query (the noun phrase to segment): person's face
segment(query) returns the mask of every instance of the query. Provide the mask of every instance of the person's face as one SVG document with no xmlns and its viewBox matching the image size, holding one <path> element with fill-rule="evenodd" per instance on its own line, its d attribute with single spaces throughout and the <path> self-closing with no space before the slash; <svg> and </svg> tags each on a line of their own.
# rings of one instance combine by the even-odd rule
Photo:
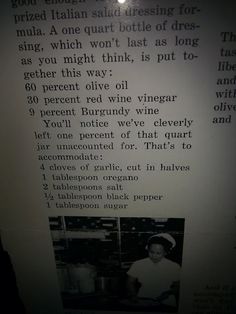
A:
<svg viewBox="0 0 236 314">
<path fill-rule="evenodd" d="M 161 260 L 166 254 L 164 247 L 160 244 L 151 244 L 149 248 L 148 253 L 149 257 L 153 263 L 157 263 L 157 262 L 161 261 Z"/>
</svg>

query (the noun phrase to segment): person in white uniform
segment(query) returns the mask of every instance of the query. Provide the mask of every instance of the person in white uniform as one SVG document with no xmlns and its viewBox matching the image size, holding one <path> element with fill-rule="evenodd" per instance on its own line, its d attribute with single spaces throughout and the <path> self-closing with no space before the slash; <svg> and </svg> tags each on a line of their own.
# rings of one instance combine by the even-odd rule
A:
<svg viewBox="0 0 236 314">
<path fill-rule="evenodd" d="M 160 233 L 149 238 L 147 245 L 148 257 L 134 262 L 127 273 L 128 277 L 127 284 L 128 295 L 132 298 L 147 298 L 155 300 L 162 304 L 173 306 L 177 306 L 176 300 L 178 293 L 180 270 L 180 266 L 176 263 L 166 258 L 168 254 L 176 245 L 176 242 L 170 234 L 164 233 Z"/>
</svg>

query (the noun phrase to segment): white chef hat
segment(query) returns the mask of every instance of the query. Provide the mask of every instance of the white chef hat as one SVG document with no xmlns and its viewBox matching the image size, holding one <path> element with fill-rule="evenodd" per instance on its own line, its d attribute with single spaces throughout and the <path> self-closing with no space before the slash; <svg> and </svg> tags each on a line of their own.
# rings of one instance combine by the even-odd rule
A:
<svg viewBox="0 0 236 314">
<path fill-rule="evenodd" d="M 176 242 L 175 240 L 170 234 L 166 233 L 162 233 L 151 236 L 149 239 L 148 238 L 146 249 L 148 249 L 151 244 L 155 244 L 154 243 L 163 245 L 166 251 L 170 251 L 171 250 L 176 246 Z"/>
</svg>

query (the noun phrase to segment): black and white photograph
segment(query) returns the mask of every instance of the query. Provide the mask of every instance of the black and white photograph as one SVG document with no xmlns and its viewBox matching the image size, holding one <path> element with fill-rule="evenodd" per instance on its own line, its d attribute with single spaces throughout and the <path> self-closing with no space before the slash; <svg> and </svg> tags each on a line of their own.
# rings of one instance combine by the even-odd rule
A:
<svg viewBox="0 0 236 314">
<path fill-rule="evenodd" d="M 76 309 L 124 311 L 178 312 L 178 307 L 184 234 L 184 219 L 178 218 L 168 218 L 120 217 L 101 217 L 55 216 L 49 218 L 50 229 L 52 238 L 58 276 L 64 309 Z"/>
</svg>

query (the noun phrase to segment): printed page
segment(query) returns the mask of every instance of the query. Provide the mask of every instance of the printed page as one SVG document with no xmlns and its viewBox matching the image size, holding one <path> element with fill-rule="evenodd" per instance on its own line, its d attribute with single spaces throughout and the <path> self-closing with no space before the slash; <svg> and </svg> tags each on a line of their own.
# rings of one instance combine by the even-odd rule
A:
<svg viewBox="0 0 236 314">
<path fill-rule="evenodd" d="M 235 257 L 236 238 L 235 223 L 235 191 L 236 72 L 236 5 L 234 1 L 172 0 L 111 0 L 11 0 L 1 2 L 2 22 L 1 76 L 2 122 L 2 194 L 0 228 L 3 245 L 11 257 L 21 298 L 28 313 L 136 313 L 233 314 L 236 308 Z"/>
</svg>

